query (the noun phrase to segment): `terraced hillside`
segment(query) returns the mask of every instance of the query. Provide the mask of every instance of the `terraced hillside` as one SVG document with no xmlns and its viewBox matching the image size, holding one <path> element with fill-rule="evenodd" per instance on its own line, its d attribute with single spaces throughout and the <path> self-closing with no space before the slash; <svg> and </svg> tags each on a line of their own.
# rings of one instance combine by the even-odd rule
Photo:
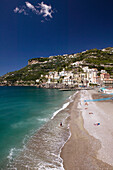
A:
<svg viewBox="0 0 113 170">
<path fill-rule="evenodd" d="M 27 66 L 17 71 L 11 72 L 8 73 L 1 77 L 0 78 L 0 82 L 6 81 L 11 83 L 15 83 L 17 81 L 24 81 L 29 83 L 29 81 L 35 82 L 36 79 L 44 79 L 46 78 L 41 78 L 41 75 L 46 75 L 51 71 L 61 71 L 64 69 L 68 71 L 68 70 L 72 70 L 74 72 L 80 72 L 84 71 L 82 69 L 83 66 L 89 66 L 89 68 L 97 68 L 99 72 L 102 69 L 106 70 L 111 75 L 113 75 L 113 48 L 111 47 L 109 47 L 101 50 L 95 49 L 87 50 L 83 52 L 75 54 L 72 54 L 53 56 L 45 58 L 41 57 L 42 58 L 34 58 L 29 60 Z M 79 62 L 79 65 L 76 65 L 77 62 Z M 32 62 L 33 60 L 35 63 L 35 64 Z"/>
</svg>

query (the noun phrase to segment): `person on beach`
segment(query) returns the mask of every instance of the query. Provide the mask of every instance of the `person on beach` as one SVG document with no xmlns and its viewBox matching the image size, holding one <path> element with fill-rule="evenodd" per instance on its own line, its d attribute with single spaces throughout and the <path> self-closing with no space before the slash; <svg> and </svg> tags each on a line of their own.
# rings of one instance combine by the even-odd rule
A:
<svg viewBox="0 0 113 170">
<path fill-rule="evenodd" d="M 60 122 L 60 126 L 62 127 L 62 122 Z"/>
<path fill-rule="evenodd" d="M 100 123 L 96 123 L 93 125 L 98 126 L 100 125 Z"/>
<path fill-rule="evenodd" d="M 89 112 L 89 114 L 94 114 L 91 112 Z"/>
<path fill-rule="evenodd" d="M 87 102 L 84 104 L 88 106 L 88 103 Z"/>
</svg>

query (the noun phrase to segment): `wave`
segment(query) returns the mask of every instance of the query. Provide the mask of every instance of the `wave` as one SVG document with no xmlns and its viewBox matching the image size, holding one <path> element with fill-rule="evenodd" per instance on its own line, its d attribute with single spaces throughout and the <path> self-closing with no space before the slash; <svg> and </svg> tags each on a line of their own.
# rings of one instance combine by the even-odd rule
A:
<svg viewBox="0 0 113 170">
<path fill-rule="evenodd" d="M 67 108 L 68 105 L 72 102 L 73 102 L 73 97 L 79 92 L 76 92 L 68 98 L 69 100 L 67 103 L 63 104 L 62 108 L 61 108 L 53 113 L 53 115 L 51 119 L 53 119 L 58 113 L 66 108 Z"/>
<path fill-rule="evenodd" d="M 43 122 L 46 122 L 50 119 L 48 118 L 37 118 L 36 120 Z"/>
<path fill-rule="evenodd" d="M 15 166 L 17 166 L 13 164 L 13 158 L 15 158 L 16 154 L 22 152 L 25 154 L 21 154 L 20 159 L 18 156 L 17 160 L 14 161 L 14 163 L 17 163 L 18 162 L 20 166 L 24 163 L 25 167 L 30 169 L 30 165 L 27 160 L 31 161 L 33 163 L 34 167 L 34 169 L 38 167 L 39 170 L 48 169 L 60 170 L 64 170 L 63 165 L 63 159 L 59 156 L 61 155 L 61 151 L 65 144 L 70 139 L 71 135 L 71 133 L 69 129 L 69 125 L 68 121 L 69 113 L 67 112 L 60 112 L 62 113 L 57 116 L 56 115 L 61 111 L 65 109 L 73 100 L 77 92 L 75 93 L 69 97 L 67 102 L 63 104 L 63 106 L 59 109 L 53 113 L 53 115 L 51 119 L 37 117 L 36 119 L 39 121 L 41 121 L 48 122 L 42 127 L 41 127 L 36 134 L 30 137 L 30 142 L 28 139 L 29 137 L 25 140 L 23 142 L 24 147 L 23 148 L 19 150 L 20 149 L 13 148 L 11 149 L 8 157 L 11 163 L 11 167 Z M 59 123 L 63 118 L 63 127 L 62 129 L 59 125 Z M 26 141 L 29 141 L 27 145 L 25 144 L 27 143 Z M 25 146 L 25 150 L 24 148 Z M 35 154 L 36 152 L 36 156 Z M 25 159 L 25 163 L 24 161 Z"/>
<path fill-rule="evenodd" d="M 23 149 L 11 148 L 8 156 L 7 157 L 9 161 L 9 163 L 12 162 L 15 156 L 23 151 Z"/>
</svg>

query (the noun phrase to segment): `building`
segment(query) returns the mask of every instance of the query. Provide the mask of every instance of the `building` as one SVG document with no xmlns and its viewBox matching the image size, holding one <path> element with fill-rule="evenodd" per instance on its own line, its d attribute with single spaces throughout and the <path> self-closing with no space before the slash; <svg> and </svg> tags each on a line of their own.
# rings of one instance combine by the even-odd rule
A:
<svg viewBox="0 0 113 170">
<path fill-rule="evenodd" d="M 113 88 L 113 79 L 109 78 L 110 79 L 104 79 L 103 81 L 103 85 L 106 86 L 112 86 Z"/>
<path fill-rule="evenodd" d="M 101 76 L 100 77 L 101 81 L 104 81 L 104 79 L 110 79 L 110 74 L 108 73 L 103 73 L 99 75 Z"/>
<path fill-rule="evenodd" d="M 96 68 L 92 69 L 88 69 L 87 72 L 87 80 L 89 83 L 88 82 L 88 86 L 89 84 L 90 83 L 95 84 L 97 84 L 97 72 L 98 72 Z"/>
</svg>

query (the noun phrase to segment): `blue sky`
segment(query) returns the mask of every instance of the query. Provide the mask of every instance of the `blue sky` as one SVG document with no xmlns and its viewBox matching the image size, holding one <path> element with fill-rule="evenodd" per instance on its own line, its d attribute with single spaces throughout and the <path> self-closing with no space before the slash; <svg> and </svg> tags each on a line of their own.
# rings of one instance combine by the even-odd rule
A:
<svg viewBox="0 0 113 170">
<path fill-rule="evenodd" d="M 44 1 L 38 0 L 1 0 L 0 11 L 0 76 L 8 72 L 17 70 L 27 65 L 28 59 L 42 56 L 47 57 L 53 55 L 81 52 L 87 49 L 97 48 L 99 49 L 111 46 L 113 47 L 113 0 L 85 0 L 42 0 Z"/>
</svg>

